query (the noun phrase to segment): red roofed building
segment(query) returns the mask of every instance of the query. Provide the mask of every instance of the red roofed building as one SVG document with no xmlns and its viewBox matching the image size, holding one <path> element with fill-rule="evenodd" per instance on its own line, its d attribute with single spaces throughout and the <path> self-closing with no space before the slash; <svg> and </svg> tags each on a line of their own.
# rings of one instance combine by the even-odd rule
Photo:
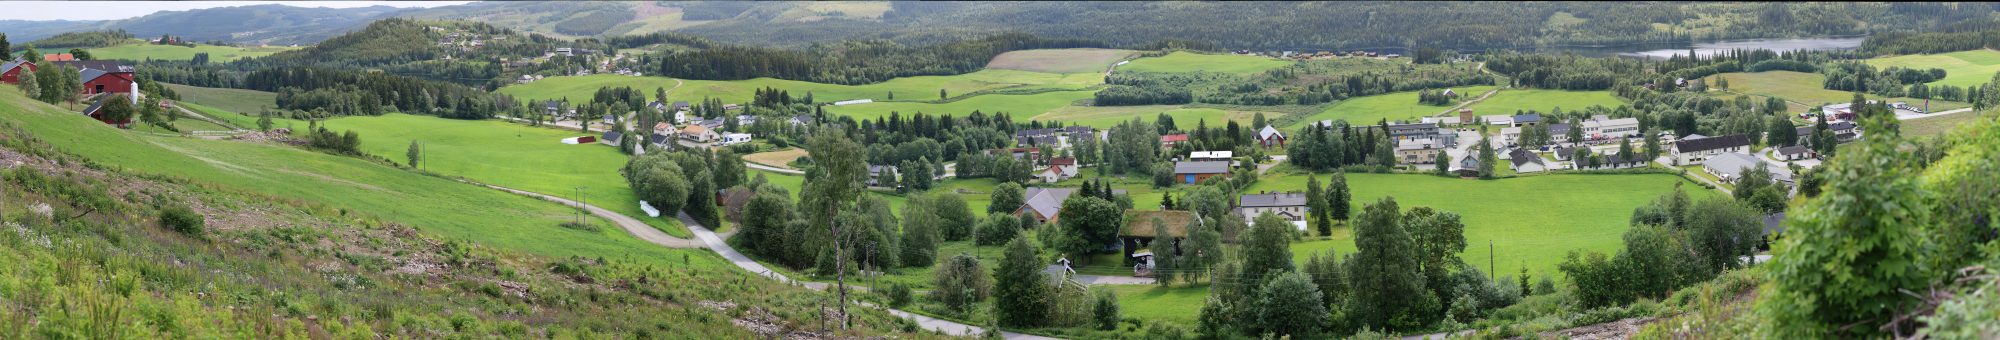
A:
<svg viewBox="0 0 2000 340">
<path fill-rule="evenodd" d="M 76 60 L 72 54 L 66 53 L 60 54 L 44 54 L 42 59 L 45 61 L 74 61 Z"/>
<path fill-rule="evenodd" d="M 19 80 L 19 75 L 24 72 L 34 72 L 37 66 L 32 62 L 17 59 L 17 60 L 0 63 L 0 83 L 13 84 L 18 84 Z"/>
<path fill-rule="evenodd" d="M 82 86 L 78 94 L 87 95 L 102 93 L 138 93 L 135 77 L 135 67 L 123 65 L 115 61 L 61 61 L 52 64 L 79 69 Z"/>
<path fill-rule="evenodd" d="M 1169 135 L 1162 135 L 1160 138 L 1161 145 L 1166 148 L 1171 148 L 1181 143 L 1188 141 L 1188 134 L 1171 134 Z"/>
</svg>

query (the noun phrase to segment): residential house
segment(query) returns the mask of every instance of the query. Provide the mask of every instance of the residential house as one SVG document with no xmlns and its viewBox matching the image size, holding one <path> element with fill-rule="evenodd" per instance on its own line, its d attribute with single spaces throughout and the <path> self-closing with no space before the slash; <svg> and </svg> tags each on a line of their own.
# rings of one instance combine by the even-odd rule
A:
<svg viewBox="0 0 2000 340">
<path fill-rule="evenodd" d="M 1751 143 L 1747 136 L 1739 134 L 1726 136 L 1710 137 L 1702 137 L 1698 135 L 1691 135 L 1671 144 L 1671 153 L 1678 164 L 1693 164 L 1717 155 L 1727 153 L 1746 153 Z"/>
<path fill-rule="evenodd" d="M 1174 173 L 1176 177 L 1182 179 L 1184 184 L 1197 184 L 1216 176 L 1228 176 L 1231 162 L 1227 161 L 1185 161 L 1174 163 Z"/>
<path fill-rule="evenodd" d="M 1395 151 L 1397 157 L 1400 163 L 1407 164 L 1431 164 L 1435 163 L 1437 155 L 1445 150 L 1446 146 L 1429 139 L 1412 139 L 1408 140 L 1398 141 Z"/>
<path fill-rule="evenodd" d="M 1452 170 L 1456 172 L 1461 176 L 1468 177 L 1477 176 L 1481 162 L 1475 152 L 1467 152 L 1466 154 L 1457 158 Z"/>
<path fill-rule="evenodd" d="M 672 124 L 665 122 L 657 122 L 652 129 L 652 134 L 671 135 L 677 134 L 678 130 Z"/>
<path fill-rule="evenodd" d="M 899 183 L 897 182 L 900 177 L 899 172 L 896 166 L 878 165 L 869 165 L 867 169 L 868 173 L 868 179 L 865 184 L 870 187 L 896 187 Z"/>
<path fill-rule="evenodd" d="M 1828 130 L 1834 134 L 1838 142 L 1849 142 L 1858 139 L 1860 134 L 1858 127 L 1854 122 L 1847 121 L 1829 123 Z"/>
<path fill-rule="evenodd" d="M 1570 124 L 1564 123 L 1557 123 L 1553 122 L 1544 125 L 1550 137 L 1550 142 L 1557 144 L 1566 144 L 1571 143 L 1568 134 L 1572 128 Z"/>
<path fill-rule="evenodd" d="M 683 139 L 695 142 L 702 143 L 713 141 L 721 137 L 716 132 L 702 125 L 694 124 L 689 124 L 680 131 L 679 136 Z"/>
<path fill-rule="evenodd" d="M 1073 178 L 1078 175 L 1079 169 L 1075 159 L 1066 157 L 1059 157 L 1051 160 L 1046 168 L 1036 175 L 1046 183 L 1055 183 L 1065 179 Z"/>
<path fill-rule="evenodd" d="M 561 115 L 561 102 L 554 100 L 549 100 L 545 102 L 545 113 L 552 117 L 556 117 Z"/>
<path fill-rule="evenodd" d="M 752 135 L 744 133 L 726 133 L 721 135 L 720 141 L 718 145 L 732 145 L 745 143 L 749 143 L 752 139 Z"/>
<path fill-rule="evenodd" d="M 599 139 L 600 142 L 608 145 L 617 146 L 622 142 L 623 134 L 617 131 L 605 131 Z"/>
<path fill-rule="evenodd" d="M 671 110 L 682 111 L 689 110 L 690 106 L 689 102 L 685 101 L 676 101 L 672 103 Z"/>
<path fill-rule="evenodd" d="M 1778 148 L 1776 151 L 1776 157 L 1781 160 L 1790 161 L 1818 158 L 1817 153 L 1810 148 L 1800 145 L 1794 145 Z"/>
<path fill-rule="evenodd" d="M 1510 160 L 1516 173 L 1531 173 L 1542 172 L 1548 170 L 1548 166 L 1542 158 L 1534 153 L 1522 148 L 1517 148 L 1509 153 Z"/>
<path fill-rule="evenodd" d="M 1187 142 L 1189 137 L 1187 134 L 1169 134 L 1160 136 L 1159 140 L 1162 147 L 1165 148 L 1170 149 L 1180 144 Z"/>
<path fill-rule="evenodd" d="M 1151 249 L 1155 253 L 1173 251 L 1179 255 L 1179 241 L 1188 238 L 1188 227 L 1199 221 L 1195 213 L 1189 211 L 1167 210 L 1127 210 L 1119 234 L 1128 258 L 1138 255 L 1131 253 L 1137 249 L 1147 248 L 1155 238 L 1167 237 L 1169 241 L 1165 243 L 1172 246 L 1167 249 Z"/>
<path fill-rule="evenodd" d="M 814 120 L 813 116 L 809 115 L 797 115 L 790 118 L 789 121 L 790 124 L 795 127 L 804 126 L 809 126 L 813 125 Z"/>
<path fill-rule="evenodd" d="M 997 153 L 1003 153 L 1010 156 L 1016 160 L 1024 160 L 1036 163 L 1041 163 L 1041 150 L 1037 148 L 1011 148 L 1007 149 L 996 149 L 987 151 L 987 155 L 993 155 Z"/>
<path fill-rule="evenodd" d="M 1856 114 L 1852 107 L 1852 103 L 1839 103 L 1822 106 L 1820 109 L 1821 113 L 1830 120 L 1835 120 L 1850 121 L 1856 119 Z M 1872 104 L 1876 101 L 1871 101 L 1868 103 Z"/>
<path fill-rule="evenodd" d="M 1309 213 L 1306 194 L 1299 192 L 1261 192 L 1252 194 L 1245 194 L 1240 196 L 1236 212 L 1246 220 L 1253 220 L 1265 213 L 1271 213 L 1288 221 L 1303 222 Z"/>
<path fill-rule="evenodd" d="M 1263 147 L 1268 148 L 1275 145 L 1283 148 L 1286 138 L 1275 126 L 1267 125 L 1259 131 L 1257 138 Z"/>
<path fill-rule="evenodd" d="M 1075 193 L 1076 189 L 1064 188 L 1049 188 L 1029 187 L 1024 192 L 1024 204 L 1014 213 L 1022 218 L 1032 218 L 1044 223 L 1053 222 L 1058 218 L 1063 201 Z"/>
<path fill-rule="evenodd" d="M 19 75 L 24 72 L 34 73 L 36 69 L 35 63 L 18 58 L 17 59 L 0 64 L 0 83 L 13 84 L 18 84 L 19 80 Z"/>
<path fill-rule="evenodd" d="M 1425 117 L 1420 121 L 1423 123 L 1429 123 L 1436 124 L 1440 127 L 1455 127 L 1463 125 L 1464 121 L 1461 117 Z"/>
<path fill-rule="evenodd" d="M 1756 167 L 1763 167 L 1771 172 L 1773 181 L 1792 183 L 1792 175 L 1788 168 L 1766 162 L 1752 155 L 1740 153 L 1726 153 L 1707 158 L 1702 164 L 1706 171 L 1726 183 L 1733 183 L 1737 180 L 1741 179 L 1744 173 Z"/>
<path fill-rule="evenodd" d="M 752 115 L 737 115 L 736 118 L 738 122 L 739 130 L 755 125 L 759 119 L 758 116 Z"/>
<path fill-rule="evenodd" d="M 1518 145 L 1521 135 L 1520 137 L 1523 128 L 1519 127 L 1504 127 L 1500 129 L 1500 141 L 1507 145 Z"/>
<path fill-rule="evenodd" d="M 1511 117 L 1511 126 L 1518 127 L 1539 125 L 1543 118 L 1538 114 L 1534 114 L 1530 113 L 1530 114 L 1515 115 Z"/>
<path fill-rule="evenodd" d="M 648 136 L 646 143 L 651 146 L 657 149 L 666 149 L 674 147 L 674 137 L 670 134 L 664 134 L 656 133 Z"/>
<path fill-rule="evenodd" d="M 1569 161 L 1577 149 L 1577 147 L 1565 146 L 1558 146 L 1551 151 L 1555 159 L 1562 161 Z"/>
<path fill-rule="evenodd" d="M 1233 151 L 1197 151 L 1190 153 L 1188 160 L 1193 161 L 1222 161 L 1226 162 L 1233 161 Z"/>
<path fill-rule="evenodd" d="M 1450 131 L 1441 131 L 1437 124 L 1433 123 L 1415 123 L 1411 124 L 1391 124 L 1387 125 L 1387 131 L 1392 140 L 1399 141 L 1413 139 L 1437 139 L 1442 134 L 1448 133 Z"/>
</svg>

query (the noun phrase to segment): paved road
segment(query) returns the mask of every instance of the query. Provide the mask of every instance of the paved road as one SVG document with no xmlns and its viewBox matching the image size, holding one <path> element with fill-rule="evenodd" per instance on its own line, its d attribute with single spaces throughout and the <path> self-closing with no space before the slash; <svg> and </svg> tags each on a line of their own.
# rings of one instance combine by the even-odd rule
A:
<svg viewBox="0 0 2000 340">
<path fill-rule="evenodd" d="M 797 283 L 814 290 L 826 290 L 832 288 L 833 284 L 818 282 L 796 281 L 770 269 L 736 251 L 719 235 L 682 213 L 677 216 L 699 240 L 733 264 L 745 270 L 785 283 Z M 855 301 L 857 305 L 885 310 L 894 315 L 915 321 L 925 329 L 940 331 L 953 336 L 977 336 L 986 333 L 985 328 L 925 316 L 879 306 L 865 302 Z M 1046 337 L 1008 332 L 1002 332 L 1005 339 L 1052 339 Z M 849 285 L 849 290 L 855 290 L 860 287 Z"/>
<path fill-rule="evenodd" d="M 638 238 L 655 244 L 672 248 L 703 248 L 703 243 L 671 236 L 634 218 L 592 205 L 582 204 L 586 209 L 594 215 L 610 220 L 629 233 Z M 578 206 L 578 202 L 558 197 L 487 184 L 478 184 L 495 189 L 539 198 L 571 206 Z M 696 227 L 690 224 L 690 230 Z"/>
<path fill-rule="evenodd" d="M 1897 120 L 1910 120 L 1927 118 L 1972 111 L 1972 108 L 1962 108 L 1960 109 L 1943 111 L 1925 114 L 1907 115 L 1898 116 Z"/>
</svg>

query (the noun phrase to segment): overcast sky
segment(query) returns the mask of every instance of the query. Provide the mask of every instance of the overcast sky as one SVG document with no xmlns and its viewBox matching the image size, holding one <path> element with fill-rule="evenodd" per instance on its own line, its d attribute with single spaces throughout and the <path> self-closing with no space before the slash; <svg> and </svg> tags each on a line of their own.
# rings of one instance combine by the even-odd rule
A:
<svg viewBox="0 0 2000 340">
<path fill-rule="evenodd" d="M 195 9 L 266 4 L 282 4 L 300 7 L 348 8 L 380 5 L 398 7 L 433 7 L 463 4 L 472 1 L 72 1 L 9 1 L 3 5 L 8 10 L 0 11 L 0 20 L 99 20 L 122 19 L 142 16 L 160 11 L 177 11 Z"/>
</svg>

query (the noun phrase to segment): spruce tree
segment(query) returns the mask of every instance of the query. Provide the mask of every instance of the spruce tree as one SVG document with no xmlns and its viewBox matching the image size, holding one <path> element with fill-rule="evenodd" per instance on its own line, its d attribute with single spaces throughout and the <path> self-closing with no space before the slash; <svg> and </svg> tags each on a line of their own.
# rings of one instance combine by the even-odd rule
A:
<svg viewBox="0 0 2000 340">
<path fill-rule="evenodd" d="M 1007 245 L 1000 264 L 994 272 L 994 316 L 1000 325 L 1010 327 L 1033 327 L 1041 325 L 1049 308 L 1048 293 L 1049 288 L 1047 279 L 1041 272 L 1042 266 L 1039 255 L 1033 244 L 1023 235 L 1016 238 Z"/>
</svg>

